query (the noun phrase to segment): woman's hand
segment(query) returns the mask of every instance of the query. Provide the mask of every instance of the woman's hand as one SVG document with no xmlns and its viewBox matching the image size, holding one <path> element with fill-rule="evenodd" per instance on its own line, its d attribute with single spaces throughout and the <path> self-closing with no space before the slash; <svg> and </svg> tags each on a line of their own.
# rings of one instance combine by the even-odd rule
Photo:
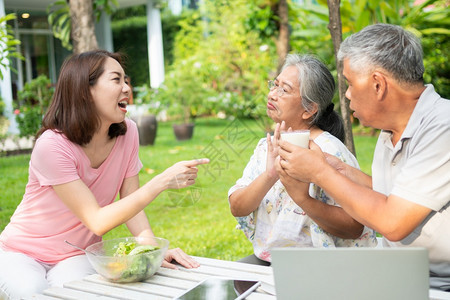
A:
<svg viewBox="0 0 450 300">
<path fill-rule="evenodd" d="M 275 161 L 279 154 L 279 142 L 281 138 L 281 132 L 285 130 L 285 126 L 286 126 L 284 121 L 283 120 L 281 124 L 277 122 L 275 129 L 273 139 L 271 137 L 269 133 L 267 133 L 267 144 L 268 148 L 267 153 L 266 172 L 270 178 L 279 179 L 279 175 L 276 169 L 275 165 Z M 289 127 L 288 131 L 292 131 L 292 127 Z"/>
<path fill-rule="evenodd" d="M 273 140 L 269 133 L 267 133 L 267 151 L 266 172 L 269 177 L 278 180 L 279 177 L 275 166 L 275 161 L 279 154 L 278 151 L 279 149 L 278 142 L 280 139 L 280 130 L 284 130 L 285 125 L 284 120 L 281 125 L 278 122 L 276 125 L 273 138 Z"/>
<path fill-rule="evenodd" d="M 310 183 L 300 181 L 288 175 L 285 170 L 281 167 L 280 162 L 280 157 L 278 157 L 276 161 L 276 169 L 279 175 L 281 182 L 286 189 L 287 192 L 296 203 L 297 205 L 302 206 L 301 203 L 305 200 L 310 198 L 309 193 L 309 189 Z"/>
<path fill-rule="evenodd" d="M 178 189 L 182 188 L 187 187 L 195 183 L 195 179 L 197 178 L 198 169 L 196 166 L 209 163 L 209 159 L 203 158 L 204 159 L 199 159 L 187 161 L 181 161 L 175 164 L 167 169 L 162 173 L 158 176 L 163 180 L 163 186 L 167 189 Z"/>
<path fill-rule="evenodd" d="M 176 265 L 170 262 L 175 261 L 184 267 L 189 269 L 194 268 L 196 268 L 200 266 L 200 264 L 182 250 L 180 248 L 176 248 L 174 249 L 170 249 L 166 252 L 165 259 L 162 264 L 162 266 L 168 268 L 173 269 L 177 269 Z"/>
</svg>

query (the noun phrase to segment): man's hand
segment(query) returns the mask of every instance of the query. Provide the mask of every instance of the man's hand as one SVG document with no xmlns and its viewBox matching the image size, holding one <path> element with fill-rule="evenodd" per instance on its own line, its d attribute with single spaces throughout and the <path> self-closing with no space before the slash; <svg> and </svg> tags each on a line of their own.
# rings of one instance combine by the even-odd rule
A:
<svg viewBox="0 0 450 300">
<path fill-rule="evenodd" d="M 276 168 L 278 173 L 280 177 L 281 182 L 286 189 L 287 192 L 294 201 L 298 205 L 302 208 L 302 202 L 310 198 L 309 193 L 309 188 L 310 184 L 308 183 L 297 180 L 287 174 L 285 170 L 281 166 L 279 162 L 281 158 L 277 158 Z"/>
<path fill-rule="evenodd" d="M 316 177 L 324 168 L 329 167 L 324 155 L 319 146 L 317 146 L 311 139 L 309 145 L 310 149 L 306 149 L 289 143 L 282 140 L 279 141 L 280 150 L 279 148 L 280 161 L 279 163 L 281 167 L 287 174 L 297 180 L 309 183 L 309 182 L 313 182 Z"/>
</svg>

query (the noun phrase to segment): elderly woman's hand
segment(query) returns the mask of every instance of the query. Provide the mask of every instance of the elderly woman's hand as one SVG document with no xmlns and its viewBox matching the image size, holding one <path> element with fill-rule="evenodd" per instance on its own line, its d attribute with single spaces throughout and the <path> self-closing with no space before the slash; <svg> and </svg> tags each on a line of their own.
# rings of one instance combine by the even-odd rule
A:
<svg viewBox="0 0 450 300">
<path fill-rule="evenodd" d="M 291 197 L 297 204 L 297 205 L 301 206 L 302 202 L 309 199 L 309 189 L 310 183 L 300 181 L 288 175 L 286 171 L 281 167 L 280 162 L 280 157 L 278 157 L 275 164 L 281 182 L 286 189 L 287 192 Z"/>
<path fill-rule="evenodd" d="M 284 120 L 281 124 L 277 123 L 275 129 L 273 138 L 271 137 L 269 133 L 267 133 L 267 147 L 268 147 L 267 151 L 266 172 L 270 178 L 273 178 L 278 180 L 279 176 L 275 166 L 275 161 L 276 159 L 279 155 L 279 147 L 278 143 L 280 139 L 280 132 L 285 129 L 285 125 Z"/>
</svg>

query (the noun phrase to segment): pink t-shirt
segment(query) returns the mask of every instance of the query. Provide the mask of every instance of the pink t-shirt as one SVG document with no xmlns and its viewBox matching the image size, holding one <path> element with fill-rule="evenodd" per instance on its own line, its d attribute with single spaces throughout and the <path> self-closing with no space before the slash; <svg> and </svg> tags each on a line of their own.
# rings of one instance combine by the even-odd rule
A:
<svg viewBox="0 0 450 300">
<path fill-rule="evenodd" d="M 58 197 L 51 186 L 81 179 L 93 193 L 100 206 L 106 206 L 115 200 L 124 179 L 138 174 L 143 165 L 138 156 L 139 142 L 136 124 L 126 118 L 127 130 L 126 135 L 118 136 L 111 152 L 99 168 L 95 169 L 90 167 L 90 161 L 80 146 L 71 142 L 62 134 L 49 130 L 45 131 L 37 140 L 31 156 L 29 167 L 29 179 L 23 199 L 17 208 L 9 223 L 0 236 L 0 246 L 7 251 L 21 252 L 43 262 L 53 264 L 72 256 L 82 254 L 77 250 L 66 244 L 65 240 L 84 248 L 102 239 L 90 231 Z"/>
</svg>

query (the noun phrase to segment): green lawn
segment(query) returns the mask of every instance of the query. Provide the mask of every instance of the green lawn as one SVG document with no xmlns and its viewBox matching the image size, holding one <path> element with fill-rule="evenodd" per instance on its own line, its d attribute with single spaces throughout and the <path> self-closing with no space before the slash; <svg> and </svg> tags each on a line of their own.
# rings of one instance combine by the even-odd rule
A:
<svg viewBox="0 0 450 300">
<path fill-rule="evenodd" d="M 180 142 L 176 141 L 170 123 L 159 123 L 157 137 L 154 146 L 141 146 L 140 157 L 144 165 L 139 177 L 142 184 L 177 161 L 206 157 L 210 158 L 211 164 L 199 167 L 199 175 L 196 185 L 183 190 L 165 191 L 145 209 L 155 235 L 169 239 L 172 247 L 179 247 L 193 255 L 229 260 L 235 260 L 252 253 L 252 247 L 241 231 L 235 229 L 236 223 L 230 213 L 227 198 L 228 190 L 240 176 L 258 140 L 265 136 L 263 128 L 255 121 L 247 120 L 239 120 L 229 121 L 213 119 L 201 119 L 196 121 L 193 140 Z M 4 228 L 22 197 L 26 183 L 29 155 L 20 155 L 12 157 L 0 157 L 0 184 L 3 190 L 0 208 L 0 231 Z M 376 137 L 354 136 L 358 159 L 363 170 L 369 174 Z M 105 238 L 128 236 L 128 231 L 125 226 L 119 226 L 107 234 Z"/>
</svg>

